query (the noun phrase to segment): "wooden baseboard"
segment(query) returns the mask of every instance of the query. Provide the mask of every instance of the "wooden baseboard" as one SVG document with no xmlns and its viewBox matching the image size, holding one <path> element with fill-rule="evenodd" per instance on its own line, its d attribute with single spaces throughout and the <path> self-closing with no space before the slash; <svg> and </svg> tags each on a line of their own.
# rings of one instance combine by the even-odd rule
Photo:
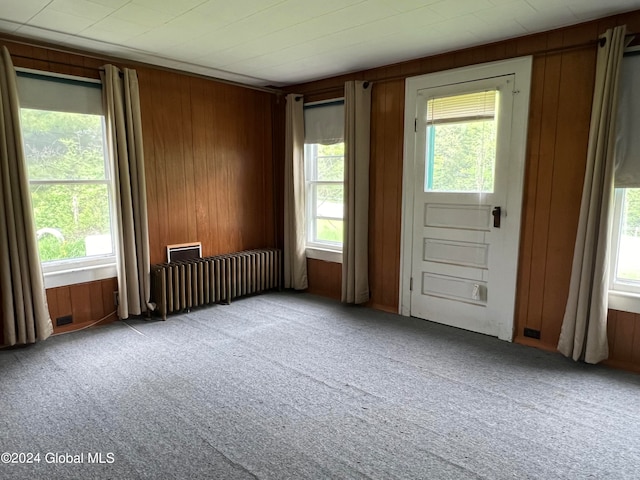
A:
<svg viewBox="0 0 640 480">
<path fill-rule="evenodd" d="M 552 352 L 557 352 L 557 346 L 550 344 L 541 342 L 540 340 L 522 336 L 516 336 L 513 341 L 515 343 L 536 348 L 547 351 Z"/>
<path fill-rule="evenodd" d="M 89 327 L 93 327 L 96 320 L 92 320 L 84 322 L 80 323 L 73 323 L 57 327 L 54 326 L 53 336 L 54 335 L 76 331 Z M 115 312 L 109 316 L 95 325 L 96 327 L 110 323 L 118 320 L 116 313 Z"/>
</svg>

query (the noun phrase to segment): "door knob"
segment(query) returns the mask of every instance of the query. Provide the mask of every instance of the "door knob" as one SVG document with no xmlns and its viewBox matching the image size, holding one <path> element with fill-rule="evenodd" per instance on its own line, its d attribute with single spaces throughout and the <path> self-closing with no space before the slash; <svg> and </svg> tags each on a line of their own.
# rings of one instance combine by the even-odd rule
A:
<svg viewBox="0 0 640 480">
<path fill-rule="evenodd" d="M 492 211 L 493 219 L 493 226 L 496 228 L 500 228 L 501 216 L 501 208 L 500 206 L 496 206 Z"/>
</svg>

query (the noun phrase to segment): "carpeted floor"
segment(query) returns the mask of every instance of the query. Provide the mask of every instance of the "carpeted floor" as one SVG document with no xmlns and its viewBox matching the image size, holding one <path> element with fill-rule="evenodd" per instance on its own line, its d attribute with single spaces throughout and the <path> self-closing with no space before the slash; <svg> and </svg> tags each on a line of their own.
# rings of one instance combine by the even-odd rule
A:
<svg viewBox="0 0 640 480">
<path fill-rule="evenodd" d="M 170 317 L 167 322 L 135 320 L 56 337 L 28 348 L 0 352 L 0 452 L 40 453 L 38 464 L 0 463 L 0 478 L 155 479 L 185 478 L 245 479 L 362 478 L 385 479 L 523 479 L 640 478 L 640 375 L 579 364 L 554 354 L 427 322 L 340 304 L 306 294 L 270 293 Z M 62 463 L 72 454 L 79 463 Z"/>
</svg>

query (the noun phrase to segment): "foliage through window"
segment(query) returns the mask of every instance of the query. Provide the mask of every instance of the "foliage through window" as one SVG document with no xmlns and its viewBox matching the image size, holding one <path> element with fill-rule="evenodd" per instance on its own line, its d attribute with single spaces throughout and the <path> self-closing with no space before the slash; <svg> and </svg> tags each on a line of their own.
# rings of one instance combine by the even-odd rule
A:
<svg viewBox="0 0 640 480">
<path fill-rule="evenodd" d="M 305 144 L 305 165 L 307 196 L 307 243 L 312 246 L 323 246 L 331 248 L 341 248 L 343 236 L 344 192 L 344 142 L 332 145 L 310 144 Z"/>
<path fill-rule="evenodd" d="M 481 92 L 430 99 L 427 103 L 427 113 L 425 191 L 442 192 L 493 192 L 497 134 L 497 124 L 495 112 L 497 101 L 497 91 L 492 90 Z"/>
<path fill-rule="evenodd" d="M 616 190 L 613 236 L 612 245 L 613 259 L 612 286 L 614 290 L 640 293 L 640 188 L 622 188 Z"/>
<path fill-rule="evenodd" d="M 344 186 L 345 174 L 344 151 L 344 99 L 336 99 L 326 102 L 314 103 L 305 105 L 304 110 L 305 143 L 304 158 L 306 189 L 306 223 L 307 247 L 338 252 L 342 250 L 344 223 Z M 322 259 L 329 259 L 331 254 L 321 252 Z"/>
<path fill-rule="evenodd" d="M 640 54 L 640 49 L 633 47 L 625 53 L 622 61 L 620 75 L 616 123 L 614 182 L 615 190 L 610 255 L 610 291 L 609 300 L 614 302 L 613 309 L 640 312 L 640 139 L 638 132 L 640 125 Z"/>
<path fill-rule="evenodd" d="M 85 266 L 115 263 L 111 219 L 111 175 L 106 151 L 104 116 L 95 110 L 101 110 L 100 85 L 83 86 L 76 81 L 50 80 L 31 75 L 18 82 L 21 105 L 21 123 L 25 155 L 39 252 L 45 273 L 69 268 L 71 262 Z M 94 97 L 93 105 L 84 106 L 77 98 L 83 96 Z M 38 99 L 38 91 L 50 87 L 52 91 Z M 65 98 L 73 98 L 77 104 L 64 104 Z"/>
</svg>

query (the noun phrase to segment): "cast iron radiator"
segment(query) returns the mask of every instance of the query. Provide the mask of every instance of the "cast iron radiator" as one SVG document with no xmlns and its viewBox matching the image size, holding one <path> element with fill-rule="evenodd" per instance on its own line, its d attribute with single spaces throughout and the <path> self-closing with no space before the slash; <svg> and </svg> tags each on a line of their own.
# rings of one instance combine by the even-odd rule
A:
<svg viewBox="0 0 640 480">
<path fill-rule="evenodd" d="M 281 264 L 281 251 L 277 249 L 259 249 L 209 257 L 155 265 L 151 266 L 151 283 L 152 301 L 156 303 L 158 313 L 166 320 L 167 314 L 188 310 L 193 307 L 217 303 L 229 303 L 235 298 L 276 288 L 280 289 L 282 285 Z"/>
</svg>

